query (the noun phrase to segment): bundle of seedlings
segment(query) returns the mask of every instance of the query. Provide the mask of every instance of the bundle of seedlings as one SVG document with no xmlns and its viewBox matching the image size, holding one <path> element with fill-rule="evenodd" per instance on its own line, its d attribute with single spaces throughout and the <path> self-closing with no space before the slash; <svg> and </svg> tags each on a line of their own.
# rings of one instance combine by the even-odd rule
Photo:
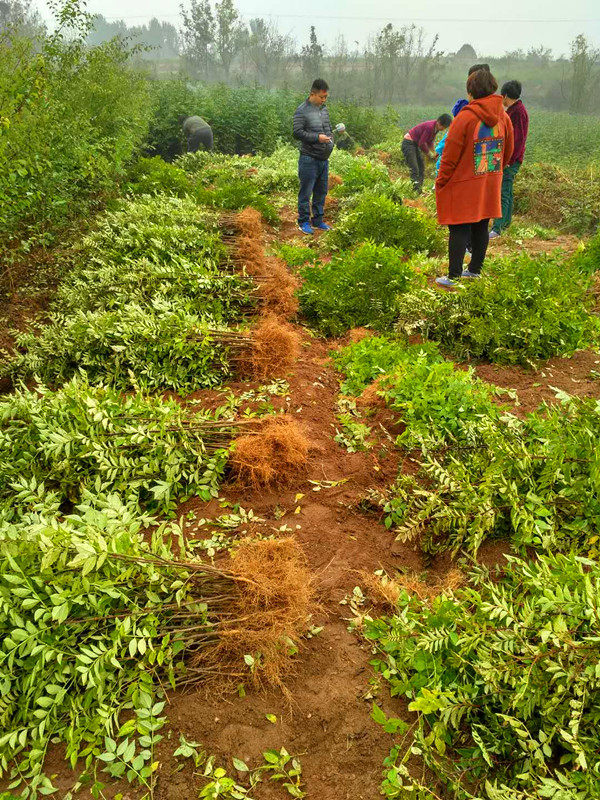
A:
<svg viewBox="0 0 600 800">
<path fill-rule="evenodd" d="M 53 323 L 43 328 L 38 335 L 27 333 L 17 337 L 18 355 L 4 364 L 4 373 L 13 377 L 36 376 L 52 386 L 59 385 L 80 371 L 94 384 L 107 384 L 118 388 L 169 389 L 183 393 L 218 386 L 235 372 L 260 378 L 279 377 L 291 366 L 299 351 L 298 334 L 276 319 L 266 318 L 250 329 L 221 328 L 214 320 L 191 313 L 176 304 L 157 301 L 148 307 L 130 303 L 115 311 L 80 312 L 64 317 L 55 314 Z"/>
<path fill-rule="evenodd" d="M 266 311 L 286 317 L 294 316 L 298 309 L 298 301 L 296 295 L 299 285 L 298 279 L 291 275 L 279 259 L 265 256 L 263 240 L 263 228 L 260 218 L 253 209 L 246 209 L 234 217 L 224 221 L 235 233 L 230 242 L 230 257 L 232 262 L 242 274 L 251 276 L 258 285 L 256 294 Z"/>
<path fill-rule="evenodd" d="M 398 304 L 398 328 L 407 333 L 419 333 L 440 343 L 449 352 L 461 358 L 487 359 L 494 362 L 535 366 L 536 361 L 558 355 L 568 355 L 597 341 L 599 334 L 599 318 L 589 313 L 593 299 L 590 294 L 591 277 L 581 272 L 578 267 L 562 255 L 546 255 L 510 257 L 496 260 L 488 265 L 482 279 L 465 285 L 459 294 L 424 289 L 401 297 Z"/>
<path fill-rule="evenodd" d="M 377 654 L 372 663 L 381 679 L 389 684 L 392 696 L 408 698 L 408 710 L 417 714 L 414 725 L 403 724 L 398 728 L 397 743 L 386 763 L 382 793 L 389 797 L 509 800 L 537 800 L 544 797 L 577 800 L 600 795 L 600 689 L 598 623 L 600 608 L 600 565 L 596 561 L 571 555 L 541 555 L 535 562 L 510 558 L 507 566 L 491 573 L 483 567 L 472 568 L 469 586 L 422 598 L 410 591 L 399 592 L 394 613 L 379 619 L 367 618 L 363 631 Z"/>
<path fill-rule="evenodd" d="M 20 524 L 0 523 L 0 638 L 3 642 L 0 670 L 1 701 L 0 770 L 15 789 L 25 784 L 32 796 L 54 790 L 43 770 L 49 742 L 62 742 L 70 765 L 83 770 L 83 780 L 93 781 L 100 769 L 149 789 L 152 785 L 156 745 L 162 737 L 164 689 L 180 685 L 235 686 L 245 681 L 281 683 L 289 652 L 304 631 L 311 608 L 310 575 L 303 555 L 293 540 L 245 542 L 221 568 L 205 564 L 164 544 L 177 538 L 177 529 L 161 525 L 147 541 L 137 510 L 121 505 L 118 497 L 85 497 L 73 514 L 56 521 L 36 512 Z M 254 652 L 251 670 L 244 656 Z"/>
<path fill-rule="evenodd" d="M 160 513 L 173 513 L 179 501 L 195 495 L 207 500 L 215 496 L 225 469 L 232 440 L 251 423 L 235 421 L 227 416 L 224 408 L 211 412 L 185 409 L 174 400 L 149 397 L 137 392 L 124 395 L 112 388 L 91 386 L 80 378 L 74 378 L 55 393 L 40 385 L 35 391 L 22 388 L 0 401 L 0 507 L 5 518 L 20 518 L 39 502 L 58 502 L 63 509 L 78 501 L 86 489 L 104 493 L 118 492 L 129 504 Z"/>
<path fill-rule="evenodd" d="M 303 316 L 321 333 L 327 336 L 340 335 L 357 326 L 369 326 L 381 331 L 390 328 L 395 320 L 397 296 L 424 283 L 424 278 L 416 273 L 406 264 L 401 250 L 366 242 L 351 251 L 335 254 L 329 262 L 303 268 L 300 273 L 304 281 L 298 295 Z"/>
<path fill-rule="evenodd" d="M 298 477 L 306 467 L 310 447 L 310 443 L 298 421 L 289 415 L 283 415 L 268 418 L 257 436 L 243 434 L 236 440 L 231 457 L 231 466 L 236 479 L 242 484 L 254 489 L 284 485 Z"/>
</svg>

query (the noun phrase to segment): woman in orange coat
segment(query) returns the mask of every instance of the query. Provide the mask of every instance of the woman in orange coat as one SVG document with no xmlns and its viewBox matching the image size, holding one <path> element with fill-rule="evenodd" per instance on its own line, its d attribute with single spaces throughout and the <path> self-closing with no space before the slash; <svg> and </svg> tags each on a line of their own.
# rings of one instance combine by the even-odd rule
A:
<svg viewBox="0 0 600 800">
<path fill-rule="evenodd" d="M 498 84 L 490 71 L 479 70 L 468 77 L 467 90 L 470 102 L 453 121 L 449 129 L 436 183 L 436 197 L 438 222 L 449 227 L 449 277 L 438 278 L 437 283 L 444 286 L 453 286 L 460 277 L 479 277 L 489 242 L 488 221 L 498 217 L 501 211 L 501 190 L 503 171 L 513 152 L 513 130 L 511 122 L 503 107 L 502 96 L 495 94 Z M 463 271 L 463 263 L 470 234 L 473 255 L 468 269 Z"/>
</svg>

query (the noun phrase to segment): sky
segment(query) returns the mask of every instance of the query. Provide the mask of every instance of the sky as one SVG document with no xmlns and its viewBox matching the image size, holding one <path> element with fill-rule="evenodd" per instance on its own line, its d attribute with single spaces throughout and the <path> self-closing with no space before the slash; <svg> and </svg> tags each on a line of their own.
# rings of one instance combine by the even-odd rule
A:
<svg viewBox="0 0 600 800">
<path fill-rule="evenodd" d="M 556 56 L 569 53 L 569 43 L 580 33 L 584 33 L 595 45 L 600 47 L 600 0 L 467 0 L 422 0 L 418 3 L 405 0 L 329 0 L 303 0 L 302 4 L 295 0 L 236 0 L 236 5 L 245 21 L 261 15 L 276 22 L 280 31 L 291 34 L 301 44 L 307 41 L 310 25 L 314 23 L 320 41 L 330 46 L 341 33 L 351 45 L 357 40 L 361 45 L 388 22 L 397 26 L 413 23 L 422 26 L 430 37 L 439 34 L 439 48 L 447 52 L 453 52 L 466 42 L 472 44 L 479 55 L 500 55 L 508 50 L 525 49 L 542 45 L 551 48 Z M 102 14 L 110 20 L 124 19 L 128 25 L 144 24 L 153 16 L 179 26 L 180 0 L 87 0 L 89 12 Z M 47 16 L 44 0 L 38 0 L 39 9 Z"/>
</svg>

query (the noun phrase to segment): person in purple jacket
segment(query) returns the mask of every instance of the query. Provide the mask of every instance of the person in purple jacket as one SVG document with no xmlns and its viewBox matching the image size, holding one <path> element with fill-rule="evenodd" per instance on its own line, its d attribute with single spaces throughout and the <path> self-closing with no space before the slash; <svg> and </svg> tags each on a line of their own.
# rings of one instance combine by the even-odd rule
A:
<svg viewBox="0 0 600 800">
<path fill-rule="evenodd" d="M 514 181 L 523 161 L 529 125 L 529 119 L 527 110 L 521 100 L 522 84 L 516 80 L 512 80 L 505 83 L 501 89 L 504 107 L 513 124 L 514 136 L 514 150 L 511 159 L 504 170 L 503 175 L 501 194 L 502 208 L 502 217 L 495 220 L 490 235 L 490 239 L 498 238 L 505 229 L 509 227 L 512 221 L 513 206 L 514 200 L 513 193 Z"/>
<path fill-rule="evenodd" d="M 423 153 L 435 159 L 434 141 L 437 134 L 449 127 L 452 121 L 452 117 L 446 113 L 436 119 L 423 122 L 410 129 L 405 135 L 402 144 L 402 152 L 406 163 L 409 168 L 412 182 L 417 195 L 421 193 L 425 172 Z"/>
</svg>

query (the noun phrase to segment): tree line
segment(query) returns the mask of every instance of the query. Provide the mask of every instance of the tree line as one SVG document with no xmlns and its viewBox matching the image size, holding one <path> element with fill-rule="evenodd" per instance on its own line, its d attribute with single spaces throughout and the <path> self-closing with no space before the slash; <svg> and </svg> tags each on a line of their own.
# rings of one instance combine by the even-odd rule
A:
<svg viewBox="0 0 600 800">
<path fill-rule="evenodd" d="M 306 42 L 300 43 L 288 34 L 282 33 L 272 21 L 260 17 L 244 22 L 233 0 L 188 0 L 187 5 L 182 5 L 180 26 L 153 18 L 147 25 L 128 27 L 123 19 L 110 22 L 98 14 L 92 18 L 87 40 L 91 47 L 119 36 L 138 46 L 138 58 L 160 67 L 160 73 L 182 73 L 195 80 L 211 83 L 220 82 L 236 85 L 251 83 L 271 88 L 303 89 L 316 76 L 326 77 L 339 98 L 373 105 L 447 102 L 448 96 L 458 96 L 464 92 L 464 69 L 476 60 L 487 60 L 500 80 L 517 77 L 525 84 L 528 102 L 541 107 L 587 113 L 600 113 L 600 51 L 582 33 L 573 40 L 568 56 L 554 57 L 552 51 L 542 46 L 506 52 L 502 57 L 487 58 L 470 44 L 464 44 L 457 53 L 446 53 L 439 49 L 439 36 L 428 37 L 423 28 L 412 24 L 398 27 L 388 23 L 361 45 L 357 42 L 350 44 L 342 35 L 329 47 L 320 40 L 316 26 L 309 26 Z M 0 22 L 20 16 L 30 28 L 41 25 L 40 19 L 31 9 L 31 0 L 0 0 Z"/>
</svg>

